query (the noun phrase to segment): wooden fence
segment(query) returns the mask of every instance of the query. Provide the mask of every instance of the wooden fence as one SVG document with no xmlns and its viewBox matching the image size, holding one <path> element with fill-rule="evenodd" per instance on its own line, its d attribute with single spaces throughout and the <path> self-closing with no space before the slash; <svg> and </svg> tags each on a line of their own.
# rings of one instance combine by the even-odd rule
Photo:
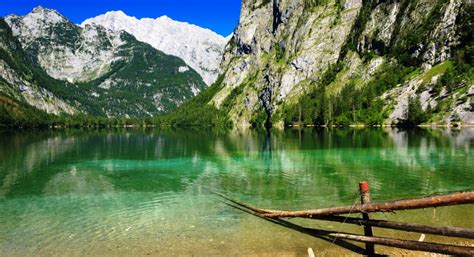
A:
<svg viewBox="0 0 474 257">
<path fill-rule="evenodd" d="M 474 256 L 474 247 L 416 241 L 381 237 L 374 236 L 372 227 L 430 234 L 451 237 L 474 239 L 474 229 L 444 226 L 432 226 L 399 222 L 395 222 L 386 220 L 375 220 L 370 218 L 369 213 L 378 212 L 392 212 L 398 210 L 405 210 L 468 204 L 474 204 L 474 191 L 464 192 L 413 199 L 392 201 L 380 203 L 372 203 L 370 195 L 369 184 L 364 181 L 359 183 L 359 190 L 361 198 L 361 204 L 355 205 L 321 209 L 296 211 L 287 211 L 263 209 L 254 207 L 247 204 L 236 201 L 221 194 L 217 194 L 240 207 L 239 209 L 252 211 L 254 214 L 264 218 L 276 220 L 284 218 L 305 218 L 359 225 L 364 227 L 364 235 L 353 234 L 334 232 L 328 232 L 323 235 L 337 239 L 341 239 L 361 242 L 365 243 L 365 254 L 371 256 L 375 256 L 375 249 L 374 245 L 380 245 L 418 251 L 422 251 L 452 255 L 459 255 Z M 353 214 L 358 213 L 362 214 L 362 218 L 357 218 L 345 216 L 338 216 L 344 214 Z M 474 218 L 473 213 L 466 213 L 466 218 Z"/>
</svg>

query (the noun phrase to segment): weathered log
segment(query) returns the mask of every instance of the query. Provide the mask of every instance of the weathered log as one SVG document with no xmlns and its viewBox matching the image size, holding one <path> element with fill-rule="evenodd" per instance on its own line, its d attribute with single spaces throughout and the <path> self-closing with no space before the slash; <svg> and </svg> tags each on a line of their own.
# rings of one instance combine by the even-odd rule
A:
<svg viewBox="0 0 474 257">
<path fill-rule="evenodd" d="M 423 198 L 403 200 L 392 201 L 381 203 L 368 204 L 329 208 L 312 210 L 296 211 L 265 210 L 264 217 L 275 218 L 311 218 L 315 216 L 326 215 L 337 215 L 355 213 L 385 212 L 389 212 L 399 210 L 420 209 L 424 208 L 448 206 L 455 205 L 470 204 L 474 203 L 474 192 L 465 192 L 461 193 L 457 193 L 446 195 L 435 196 Z"/>
<path fill-rule="evenodd" d="M 474 239 L 474 229 L 454 227 L 440 226 L 433 226 L 390 221 L 384 220 L 374 220 L 374 219 L 367 221 L 363 219 L 350 217 L 327 215 L 321 216 L 313 216 L 312 219 L 344 223 L 353 224 L 362 226 L 365 225 L 369 225 L 373 227 L 392 229 L 411 232 L 416 232 L 437 235 L 455 237 L 471 239 Z M 234 203 L 240 206 L 255 212 L 263 216 L 270 210 L 256 208 L 252 206 L 245 204 L 239 202 L 221 195 L 221 196 Z"/>
<path fill-rule="evenodd" d="M 376 220 L 372 219 L 367 221 L 363 219 L 357 218 L 338 216 L 317 216 L 313 218 L 319 220 L 329 221 L 359 225 L 368 225 L 374 227 L 384 228 L 412 232 L 416 232 L 436 235 L 474 239 L 474 229 L 461 228 L 457 227 L 451 227 L 441 226 L 441 227 L 407 223 L 382 220 Z"/>
<path fill-rule="evenodd" d="M 454 255 L 465 255 L 469 256 L 474 254 L 474 247 L 440 244 L 436 243 L 422 242 L 407 240 L 396 239 L 379 237 L 372 237 L 352 234 L 338 233 L 329 233 L 328 236 L 333 237 L 339 239 L 343 239 L 361 242 L 387 246 L 410 250 L 419 251 L 423 251 L 443 254 Z"/>
<path fill-rule="evenodd" d="M 310 218 L 315 219 L 329 221 L 347 223 L 363 226 L 364 225 L 369 225 L 375 227 L 400 230 L 403 231 L 424 233 L 429 234 L 465 238 L 470 239 L 474 239 L 474 229 L 462 228 L 457 227 L 437 226 L 433 226 L 390 221 L 384 220 L 374 220 L 366 221 L 363 219 L 348 217 L 328 215 L 316 215 Z M 220 196 L 240 206 L 258 213 L 264 216 L 267 216 L 264 214 L 278 213 L 279 211 L 264 209 L 257 208 L 237 201 L 227 197 L 224 195 L 216 193 Z"/>
</svg>

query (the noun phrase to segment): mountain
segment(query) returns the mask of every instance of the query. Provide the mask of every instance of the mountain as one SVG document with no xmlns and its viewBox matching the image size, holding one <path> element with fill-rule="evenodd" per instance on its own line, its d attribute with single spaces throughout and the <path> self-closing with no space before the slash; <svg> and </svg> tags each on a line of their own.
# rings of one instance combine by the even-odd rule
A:
<svg viewBox="0 0 474 257">
<path fill-rule="evenodd" d="M 296 0 L 243 0 L 239 24 L 226 48 L 218 81 L 194 100 L 184 106 L 208 110 L 211 124 L 217 121 L 211 119 L 216 116 L 220 120 L 226 119 L 237 127 L 247 128 L 252 126 L 331 125 L 368 124 L 376 125 L 455 124 L 474 125 L 474 72 L 472 62 L 474 58 L 473 35 L 473 6 L 469 1 L 453 0 L 384 1 L 370 0 L 334 0 L 318 1 Z M 180 107 L 169 119 L 183 123 L 189 122 L 187 116 L 190 111 Z"/>
<path fill-rule="evenodd" d="M 178 22 L 173 20 L 166 16 L 155 19 L 146 18 L 140 19 L 128 16 L 121 11 L 111 11 L 99 16 L 85 20 L 81 25 L 83 27 L 90 25 L 100 25 L 106 28 L 117 32 L 123 30 L 133 35 L 136 39 L 149 44 L 161 51 L 167 54 L 179 57 L 200 74 L 204 81 L 209 85 L 213 83 L 217 77 L 225 46 L 229 40 L 221 36 L 210 30 L 183 22 Z"/>
<path fill-rule="evenodd" d="M 57 108 L 38 107 L 48 112 L 64 112 L 65 108 L 60 107 L 63 102 L 69 106 L 67 113 L 75 112 L 112 117 L 133 116 L 148 116 L 168 112 L 174 109 L 180 104 L 195 95 L 206 86 L 200 76 L 182 60 L 176 57 L 167 55 L 147 44 L 137 40 L 131 35 L 123 31 L 112 31 L 100 26 L 90 25 L 79 27 L 54 10 L 38 7 L 25 16 L 12 15 L 5 17 L 13 35 L 22 46 L 10 48 L 11 52 L 21 53 L 25 55 L 23 63 L 37 67 L 48 75 L 47 81 L 60 81 L 61 83 L 45 83 L 36 85 L 40 91 L 45 89 L 62 102 L 54 100 L 50 103 Z M 10 70 L 19 74 L 25 72 L 21 66 Z M 2 77 L 5 81 L 6 74 L 2 73 Z"/>
<path fill-rule="evenodd" d="M 14 37 L 7 23 L 2 19 L 0 19 L 0 125 L 10 125 L 40 124 L 48 118 L 46 113 L 56 114 L 77 114 L 78 110 L 68 102 L 57 97 L 48 89 L 61 88 L 71 91 L 71 93 L 78 93 L 75 87 L 69 83 L 54 79 L 48 76 L 40 67 L 33 65 L 24 52 L 19 41 Z"/>
</svg>

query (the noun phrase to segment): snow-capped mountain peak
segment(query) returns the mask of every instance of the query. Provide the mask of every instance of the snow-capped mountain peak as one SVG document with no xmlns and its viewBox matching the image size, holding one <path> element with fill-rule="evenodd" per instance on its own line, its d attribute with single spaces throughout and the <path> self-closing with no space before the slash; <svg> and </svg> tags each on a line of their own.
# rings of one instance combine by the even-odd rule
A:
<svg viewBox="0 0 474 257">
<path fill-rule="evenodd" d="M 36 6 L 29 14 L 25 16 L 25 22 L 32 21 L 30 22 L 46 21 L 50 24 L 62 23 L 67 21 L 67 19 L 55 10 L 42 7 L 43 6 Z"/>
<path fill-rule="evenodd" d="M 146 18 L 138 19 L 134 17 L 126 15 L 123 11 L 110 11 L 104 14 L 84 21 L 81 25 L 93 24 L 100 25 L 106 28 L 117 31 L 123 30 L 131 34 L 141 41 L 150 44 L 155 48 L 167 54 L 179 57 L 200 74 L 204 81 L 209 85 L 215 81 L 219 72 L 219 67 L 225 47 L 228 41 L 226 38 L 210 30 L 184 22 L 179 22 L 174 20 L 167 16 L 162 16 L 155 19 L 151 18 Z"/>
<path fill-rule="evenodd" d="M 27 43 L 32 41 L 41 36 L 45 29 L 56 25 L 69 22 L 67 18 L 66 18 L 55 10 L 45 8 L 41 6 L 37 6 L 29 13 L 23 17 L 15 15 L 9 15 L 4 18 L 7 23 L 11 25 L 14 20 L 21 20 L 22 26 L 11 26 L 13 31 L 16 35 L 20 34 L 29 35 L 20 39 L 23 43 Z"/>
</svg>

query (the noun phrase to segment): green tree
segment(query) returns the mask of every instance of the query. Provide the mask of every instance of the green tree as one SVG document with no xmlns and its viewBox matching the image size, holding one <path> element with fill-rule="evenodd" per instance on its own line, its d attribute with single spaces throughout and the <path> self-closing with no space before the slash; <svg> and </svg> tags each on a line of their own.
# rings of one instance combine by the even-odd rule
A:
<svg viewBox="0 0 474 257">
<path fill-rule="evenodd" d="M 415 126 L 421 124 L 427 120 L 427 116 L 425 112 L 423 110 L 420 101 L 418 97 L 411 97 L 409 100 L 406 118 L 401 124 L 404 126 Z"/>
</svg>

